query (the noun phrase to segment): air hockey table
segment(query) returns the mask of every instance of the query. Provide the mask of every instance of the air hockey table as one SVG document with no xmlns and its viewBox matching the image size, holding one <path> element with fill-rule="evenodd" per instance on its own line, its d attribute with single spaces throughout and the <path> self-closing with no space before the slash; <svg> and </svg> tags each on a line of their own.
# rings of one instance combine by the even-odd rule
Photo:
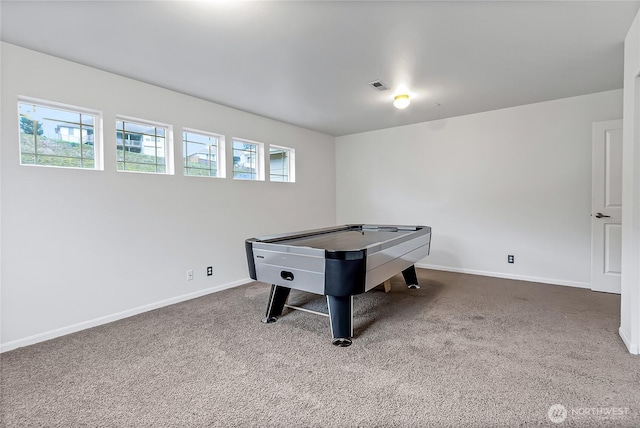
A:
<svg viewBox="0 0 640 428">
<path fill-rule="evenodd" d="M 247 239 L 245 245 L 249 272 L 252 279 L 272 284 L 264 323 L 274 323 L 282 313 L 291 289 L 295 289 L 326 296 L 333 342 L 336 346 L 348 346 L 352 344 L 353 328 L 353 296 L 368 291 L 401 272 L 409 288 L 419 288 L 414 264 L 428 255 L 430 250 L 431 228 L 427 226 L 406 226 L 352 224 L 342 226 Z"/>
</svg>

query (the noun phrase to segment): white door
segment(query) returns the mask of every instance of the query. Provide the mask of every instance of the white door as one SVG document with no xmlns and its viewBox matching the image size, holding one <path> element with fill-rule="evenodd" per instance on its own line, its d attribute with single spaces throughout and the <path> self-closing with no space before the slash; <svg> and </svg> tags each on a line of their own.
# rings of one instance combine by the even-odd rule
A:
<svg viewBox="0 0 640 428">
<path fill-rule="evenodd" d="M 622 119 L 613 121 L 593 123 L 592 187 L 592 290 L 620 294 L 621 264 L 621 237 L 622 185 Z"/>
</svg>

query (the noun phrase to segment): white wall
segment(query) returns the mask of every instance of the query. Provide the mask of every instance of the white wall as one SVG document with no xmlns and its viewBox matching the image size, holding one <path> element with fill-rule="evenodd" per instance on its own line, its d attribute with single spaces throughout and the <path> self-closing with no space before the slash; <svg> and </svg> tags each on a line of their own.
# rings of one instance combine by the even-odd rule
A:
<svg viewBox="0 0 640 428">
<path fill-rule="evenodd" d="M 335 225 L 335 138 L 229 108 L 7 44 L 2 44 L 1 144 L 2 226 L 1 350 L 7 350 L 240 283 L 248 279 L 243 239 L 259 235 Z M 105 171 L 19 166 L 17 96 L 28 96 L 102 111 L 104 115 Z M 295 148 L 296 152 L 296 183 L 253 182 L 183 176 L 181 134 L 182 126 L 224 134 L 229 148 L 232 136 Z M 174 125 L 175 176 L 116 172 L 115 121 L 116 113 Z M 194 269 L 194 281 L 186 282 L 186 269 Z M 207 279 L 204 268 L 213 264 L 214 276 Z M 230 152 L 226 164 L 232 165 Z"/>
<path fill-rule="evenodd" d="M 622 90 L 606 92 L 341 137 L 336 139 L 337 201 L 337 223 L 359 222 L 430 225 L 433 229 L 431 255 L 423 260 L 420 266 L 590 288 L 591 196 L 591 166 L 592 122 L 622 118 Z M 515 264 L 507 264 L 507 254 L 515 254 Z"/>
<path fill-rule="evenodd" d="M 638 76 L 640 72 L 640 13 L 635 19 L 629 31 L 625 41 L 623 141 L 623 210 L 622 215 L 623 227 L 622 246 L 621 321 L 620 334 L 631 353 L 638 354 L 640 350 L 640 117 L 640 85 Z"/>
</svg>

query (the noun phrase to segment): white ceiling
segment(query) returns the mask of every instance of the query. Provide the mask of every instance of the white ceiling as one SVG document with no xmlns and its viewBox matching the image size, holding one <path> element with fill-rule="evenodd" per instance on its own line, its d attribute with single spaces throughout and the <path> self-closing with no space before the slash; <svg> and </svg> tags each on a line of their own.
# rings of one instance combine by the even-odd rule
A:
<svg viewBox="0 0 640 428">
<path fill-rule="evenodd" d="M 401 2 L 397 1 L 305 2 L 241 2 L 228 0 L 201 2 L 177 1 L 1 1 L 1 40 L 257 114 L 336 136 L 614 89 L 622 87 L 624 38 L 639 7 L 639 1 L 543 1 Z M 394 94 L 405 86 L 414 97 L 408 109 L 396 110 L 391 103 Z M 366 84 L 379 78 L 391 89 L 380 93 Z"/>
</svg>

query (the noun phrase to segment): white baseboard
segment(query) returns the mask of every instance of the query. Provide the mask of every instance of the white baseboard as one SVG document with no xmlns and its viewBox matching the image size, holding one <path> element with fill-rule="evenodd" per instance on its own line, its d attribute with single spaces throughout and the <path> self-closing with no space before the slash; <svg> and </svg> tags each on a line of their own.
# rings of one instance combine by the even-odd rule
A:
<svg viewBox="0 0 640 428">
<path fill-rule="evenodd" d="M 483 271 L 470 269 L 456 268 L 418 263 L 414 266 L 420 268 L 453 272 L 485 276 L 508 279 L 540 283 L 591 289 L 591 283 L 571 281 L 549 278 L 520 275 L 516 275 L 503 273 Z"/>
<path fill-rule="evenodd" d="M 113 314 L 97 318 L 79 323 L 16 340 L 6 343 L 0 344 L 0 353 L 12 350 L 21 347 L 27 346 L 69 334 L 93 327 L 105 324 L 152 310 L 178 303 L 242 285 L 254 281 L 249 278 L 243 279 L 220 285 L 206 289 L 137 307 Z"/>
<path fill-rule="evenodd" d="M 638 355 L 640 354 L 640 351 L 638 345 L 631 342 L 631 341 L 625 330 L 621 327 L 619 329 L 619 334 L 622 340 L 627 348 L 631 354 Z"/>
</svg>

